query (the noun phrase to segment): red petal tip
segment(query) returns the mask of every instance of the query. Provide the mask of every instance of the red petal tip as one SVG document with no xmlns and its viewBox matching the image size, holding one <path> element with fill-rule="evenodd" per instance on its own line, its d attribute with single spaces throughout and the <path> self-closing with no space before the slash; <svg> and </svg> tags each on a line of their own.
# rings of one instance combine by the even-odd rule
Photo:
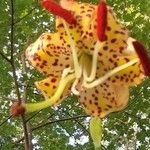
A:
<svg viewBox="0 0 150 150">
<path fill-rule="evenodd" d="M 107 25 L 107 5 L 104 1 L 100 1 L 99 5 L 98 3 L 97 18 L 97 34 L 98 38 L 100 41 L 104 41 L 107 40 L 107 35 L 106 37 L 105 32 Z"/>
<path fill-rule="evenodd" d="M 150 76 L 150 58 L 144 46 L 139 42 L 138 41 L 134 41 L 133 44 L 134 47 L 139 57 L 144 70 L 146 76 Z"/>
<path fill-rule="evenodd" d="M 23 105 L 19 102 L 14 102 L 11 107 L 10 109 L 10 113 L 13 117 L 17 117 L 24 114 L 25 113 L 25 109 Z"/>
<path fill-rule="evenodd" d="M 55 15 L 59 16 L 64 19 L 64 20 L 70 24 L 76 24 L 76 21 L 71 11 L 69 11 L 63 8 L 58 4 L 52 0 L 42 0 L 41 4 L 43 8 L 44 8 L 49 11 Z"/>
</svg>

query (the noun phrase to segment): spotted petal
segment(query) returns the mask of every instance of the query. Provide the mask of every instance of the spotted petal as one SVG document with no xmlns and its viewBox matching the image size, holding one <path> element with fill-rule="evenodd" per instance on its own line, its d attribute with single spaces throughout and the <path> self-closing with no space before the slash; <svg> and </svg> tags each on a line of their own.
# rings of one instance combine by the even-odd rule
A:
<svg viewBox="0 0 150 150">
<path fill-rule="evenodd" d="M 72 57 L 70 57 L 71 54 L 70 49 L 66 43 L 63 40 L 59 34 L 60 33 L 45 33 L 41 35 L 36 42 L 30 45 L 26 51 L 26 56 L 27 58 L 36 69 L 48 76 L 47 78 L 41 81 L 39 81 L 35 83 L 38 89 L 41 91 L 45 98 L 48 98 L 52 96 L 55 92 L 58 86 L 60 80 L 62 76 L 62 73 L 65 68 L 72 67 Z M 63 96 L 65 96 L 67 94 L 64 92 Z M 68 91 L 69 92 L 67 88 L 66 91 Z"/>
<path fill-rule="evenodd" d="M 61 37 L 59 33 L 45 33 L 41 35 L 36 42 L 30 45 L 26 51 L 26 56 L 27 58 L 35 68 L 46 75 L 51 75 L 57 73 L 62 74 L 62 72 L 64 69 L 72 66 L 72 58 L 70 57 L 71 53 L 70 49 L 68 46 Z"/>
<path fill-rule="evenodd" d="M 79 100 L 83 106 L 86 112 L 92 116 L 98 116 L 102 118 L 109 114 L 111 112 L 119 111 L 125 108 L 128 103 L 129 97 L 129 87 L 141 83 L 145 77 L 143 68 L 139 60 L 138 62 L 116 73 L 112 76 L 108 78 L 105 82 L 103 82 L 95 87 L 91 88 L 85 88 L 81 86 L 83 85 L 78 86 L 78 88 L 80 92 Z M 135 51 L 135 50 L 132 45 L 132 43 L 129 38 L 128 45 L 125 56 L 116 56 L 112 63 L 113 63 L 118 67 L 138 58 L 138 56 Z M 96 76 L 97 79 L 102 76 L 104 76 L 111 70 L 108 70 L 102 62 L 98 62 L 98 64 Z"/>
<path fill-rule="evenodd" d="M 69 25 L 68 23 L 70 33 L 71 33 L 74 40 L 78 49 L 81 50 L 85 51 L 86 53 L 93 54 L 95 44 L 98 40 L 97 33 L 97 6 L 95 5 L 90 4 L 86 3 L 79 3 L 74 1 L 62 0 L 61 0 L 61 4 L 64 8 L 73 12 L 75 17 L 77 21 L 77 25 Z M 107 39 L 104 44 L 102 49 L 100 50 L 98 58 L 99 60 L 106 59 L 108 55 L 121 55 L 124 49 L 126 48 L 127 44 L 126 42 L 128 37 L 128 33 L 126 29 L 120 23 L 116 18 L 115 14 L 109 6 L 107 6 L 107 14 L 108 12 L 107 18 L 107 22 L 106 33 Z M 57 16 L 56 23 L 56 29 L 64 35 L 65 34 L 64 27 L 62 20 L 58 17 Z M 104 57 L 102 58 L 101 58 L 103 53 L 105 53 Z"/>
<path fill-rule="evenodd" d="M 48 99 L 52 97 L 52 95 L 53 97 L 55 93 L 58 88 L 60 81 L 60 77 L 55 74 L 55 76 L 50 76 L 47 78 L 43 80 L 35 82 L 36 87 L 39 89 L 45 98 L 46 99 Z M 61 101 L 65 99 L 65 97 L 69 95 L 70 93 L 70 91 L 71 83 L 70 83 L 65 87 L 64 91 L 60 97 L 61 98 L 57 100 L 55 104 L 56 105 L 60 103 L 61 103 Z"/>
<path fill-rule="evenodd" d="M 53 95 L 55 92 L 57 87 L 60 80 L 60 76 L 59 78 L 57 75 L 52 76 L 50 75 L 49 77 L 43 80 L 35 82 L 36 87 L 41 91 L 45 98 L 46 99 L 47 99 L 52 96 L 53 96 Z"/>
</svg>

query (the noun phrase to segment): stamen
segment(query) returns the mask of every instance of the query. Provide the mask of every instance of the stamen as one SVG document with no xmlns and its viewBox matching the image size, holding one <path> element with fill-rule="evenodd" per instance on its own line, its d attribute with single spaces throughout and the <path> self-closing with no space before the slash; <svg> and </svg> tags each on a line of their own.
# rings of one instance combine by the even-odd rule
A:
<svg viewBox="0 0 150 150">
<path fill-rule="evenodd" d="M 133 45 L 139 57 L 145 73 L 145 75 L 150 76 L 150 57 L 149 57 L 145 48 L 140 42 L 136 41 L 135 42 L 134 40 Z"/>
<path fill-rule="evenodd" d="M 64 22 L 63 20 L 64 28 L 68 36 L 71 48 L 72 54 L 74 65 L 76 78 L 80 78 L 82 73 L 81 68 L 79 64 L 77 53 L 77 48 L 76 50 L 75 44 L 70 33 L 66 23 L 65 24 L 65 20 Z"/>
<path fill-rule="evenodd" d="M 107 25 L 107 5 L 104 1 L 100 1 L 99 6 L 98 4 L 97 17 L 97 34 L 98 38 L 100 41 L 104 41 L 108 39 L 107 38 L 105 34 L 106 29 Z"/>
<path fill-rule="evenodd" d="M 72 11 L 69 11 L 63 8 L 55 2 L 52 0 L 42 0 L 42 3 L 41 3 L 44 8 L 49 11 L 55 15 L 59 16 L 64 19 L 64 20 L 70 24 L 75 24 L 76 22 L 76 21 L 72 13 L 70 12 Z"/>
<path fill-rule="evenodd" d="M 77 83 L 78 85 L 79 80 L 80 79 L 76 79 L 72 85 L 71 90 L 74 95 L 79 95 L 79 92 L 76 88 Z"/>
<path fill-rule="evenodd" d="M 62 77 L 63 78 L 67 76 L 67 75 L 74 72 L 74 70 L 69 67 L 70 68 L 66 68 L 63 70 Z"/>
<path fill-rule="evenodd" d="M 98 53 L 103 46 L 104 44 L 104 42 L 101 42 L 101 44 L 98 40 L 95 45 L 94 50 L 92 61 L 92 64 L 91 73 L 89 77 L 87 76 L 87 72 L 84 71 L 84 80 L 88 82 L 90 82 L 94 80 L 96 75 L 97 63 Z"/>
<path fill-rule="evenodd" d="M 64 90 L 68 83 L 75 79 L 75 74 L 73 74 L 66 76 L 67 77 L 61 79 L 58 87 L 54 95 L 49 99 L 48 99 L 45 101 L 40 102 L 36 103 L 30 103 L 24 104 L 26 112 L 32 112 L 43 109 L 44 108 L 46 108 L 53 105 L 57 103 L 57 102 L 60 98 Z"/>
<path fill-rule="evenodd" d="M 83 82 L 83 86 L 87 88 L 92 88 L 101 84 L 104 82 L 110 77 L 122 70 L 125 69 L 130 66 L 140 61 L 139 60 L 138 58 L 137 58 L 133 60 L 128 62 L 128 63 L 125 64 L 115 68 L 109 72 L 104 76 L 99 78 L 99 79 L 96 80 L 91 83 Z"/>
</svg>

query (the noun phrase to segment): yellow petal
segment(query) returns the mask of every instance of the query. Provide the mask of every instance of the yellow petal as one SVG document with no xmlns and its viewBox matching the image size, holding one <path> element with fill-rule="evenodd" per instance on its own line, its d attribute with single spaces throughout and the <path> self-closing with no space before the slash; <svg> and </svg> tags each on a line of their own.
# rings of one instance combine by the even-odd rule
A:
<svg viewBox="0 0 150 150">
<path fill-rule="evenodd" d="M 64 69 L 72 66 L 72 57 L 70 57 L 71 53 L 69 46 L 61 37 L 59 34 L 60 33 L 44 33 L 39 37 L 37 41 L 29 46 L 26 51 L 26 56 L 27 58 L 36 69 L 43 73 L 47 75 L 53 75 L 59 72 L 61 76 L 61 74 Z"/>
<path fill-rule="evenodd" d="M 54 76 L 50 76 L 47 78 L 43 80 L 35 82 L 36 87 L 41 91 L 45 98 L 46 99 L 50 98 L 55 92 L 58 86 L 59 80 L 60 82 L 60 77 L 55 75 Z"/>
<path fill-rule="evenodd" d="M 57 88 L 56 91 L 53 96 L 49 98 L 44 101 L 43 101 L 36 103 L 32 103 L 22 104 L 24 105 L 23 107 L 25 108 L 26 112 L 33 112 L 37 110 L 39 110 L 55 105 L 60 102 L 61 98 L 62 95 L 68 84 L 69 85 L 70 85 L 71 81 L 72 83 L 75 78 L 75 74 L 71 74 L 69 75 L 68 75 L 62 78 L 61 79 Z"/>
<path fill-rule="evenodd" d="M 133 48 L 132 41 L 135 39 L 129 38 L 127 42 L 127 48 L 124 50 L 122 55 L 119 55 L 113 54 L 113 56 L 109 55 L 106 57 L 108 58 L 103 61 L 102 60 L 98 62 L 97 73 L 97 78 L 104 76 L 107 73 L 113 69 L 117 67 L 125 64 L 139 57 L 138 56 L 136 53 L 135 49 Z M 112 82 L 112 84 L 115 83 L 125 84 L 129 86 L 132 86 L 136 84 L 140 84 L 143 80 L 145 77 L 143 68 L 140 62 L 140 61 L 136 63 L 135 64 L 128 67 L 127 68 L 120 71 L 114 75 L 108 80 Z"/>
<path fill-rule="evenodd" d="M 78 88 L 80 91 L 80 96 L 79 100 L 85 109 L 85 111 L 89 114 L 93 116 L 105 117 L 107 115 L 112 112 L 119 111 L 125 108 L 128 103 L 129 95 L 129 87 L 141 83 L 144 79 L 145 77 L 142 66 L 139 61 L 134 64 L 116 73 L 112 76 L 107 79 L 106 80 L 106 81 L 97 86 L 93 88 L 87 89 L 81 86 L 80 88 L 78 84 Z M 109 63 L 113 63 L 115 67 L 121 66 L 129 62 L 130 61 L 137 59 L 138 57 L 134 50 L 132 49 L 132 51 L 128 50 L 128 52 L 121 56 L 121 55 L 113 57 L 109 62 L 105 61 L 105 63 L 99 61 L 98 64 L 97 68 L 96 77 L 97 79 L 104 76 L 112 70 L 111 65 L 109 68 Z M 132 48 L 131 44 L 129 47 Z"/>
<path fill-rule="evenodd" d="M 88 114 L 95 117 L 100 117 L 102 118 L 109 114 L 111 112 L 119 111 L 120 110 L 124 109 L 128 102 L 129 95 L 128 86 L 129 85 L 119 84 L 112 84 L 111 82 L 107 81 L 102 84 L 97 86 L 97 87 L 91 89 L 87 89 L 85 88 L 80 91 L 80 96 L 79 100 L 87 113 Z"/>
<path fill-rule="evenodd" d="M 86 3 L 79 3 L 75 1 L 62 0 L 61 3 L 62 7 L 73 12 L 75 17 L 77 21 L 77 25 L 68 25 L 70 29 L 70 33 L 71 33 L 76 43 L 76 47 L 80 50 L 84 50 L 86 52 L 90 54 L 93 54 L 94 49 L 94 45 L 95 45 L 98 39 L 97 36 L 97 6 L 92 4 Z M 108 5 L 107 8 L 108 12 L 107 19 L 107 25 L 106 32 L 107 40 L 104 45 L 102 50 L 101 48 L 100 50 L 98 58 L 98 59 L 102 61 L 106 59 L 107 59 L 108 54 L 109 55 L 113 56 L 114 54 L 117 55 L 121 55 L 124 49 L 126 48 L 127 44 L 126 42 L 128 37 L 128 33 L 127 31 L 117 19 L 115 16 L 114 12 L 112 10 Z M 56 28 L 61 34 L 65 34 L 64 28 L 62 20 L 58 17 L 56 20 Z M 67 38 L 66 35 L 65 38 Z"/>
<path fill-rule="evenodd" d="M 36 86 L 41 92 L 43 94 L 46 100 L 47 99 L 48 99 L 52 97 L 55 93 L 58 88 L 61 78 L 62 77 L 58 76 L 55 74 L 54 76 L 50 76 L 47 78 L 43 80 L 35 82 Z M 60 98 L 60 99 L 57 100 L 55 104 L 57 104 L 61 102 L 66 96 L 70 94 L 70 91 L 71 83 L 70 83 L 67 85 L 66 86 Z"/>
<path fill-rule="evenodd" d="M 122 83 L 126 84 L 127 85 L 131 86 L 139 84 L 143 81 L 145 77 L 142 65 L 141 66 L 140 60 L 139 62 L 135 64 L 128 67 L 127 68 L 120 71 L 110 78 L 110 80 L 112 83 L 116 83 L 116 82 L 121 84 Z M 134 59 L 132 58 L 137 58 L 137 56 L 133 55 L 132 56 L 120 57 L 118 59 L 117 66 L 120 66 L 132 60 Z"/>
</svg>

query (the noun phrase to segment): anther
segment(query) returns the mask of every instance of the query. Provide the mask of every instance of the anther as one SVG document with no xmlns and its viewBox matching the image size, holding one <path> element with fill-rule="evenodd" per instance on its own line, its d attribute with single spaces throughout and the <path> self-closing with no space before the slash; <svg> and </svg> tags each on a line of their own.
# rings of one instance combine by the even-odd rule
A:
<svg viewBox="0 0 150 150">
<path fill-rule="evenodd" d="M 43 7 L 44 8 L 49 11 L 55 15 L 59 16 L 64 19 L 64 20 L 70 24 L 75 24 L 76 22 L 76 21 L 71 11 L 69 11 L 63 8 L 58 4 L 52 0 L 42 0 L 41 4 Z"/>
<path fill-rule="evenodd" d="M 150 57 L 149 57 L 145 48 L 140 42 L 136 41 L 135 42 L 134 40 L 133 45 L 140 59 L 141 64 L 142 64 L 145 74 L 145 75 L 150 76 Z"/>
<path fill-rule="evenodd" d="M 98 38 L 100 41 L 104 41 L 107 40 L 106 34 L 105 33 L 107 25 L 107 4 L 105 2 L 101 1 L 100 2 L 98 5 L 97 16 L 97 34 Z"/>
</svg>

